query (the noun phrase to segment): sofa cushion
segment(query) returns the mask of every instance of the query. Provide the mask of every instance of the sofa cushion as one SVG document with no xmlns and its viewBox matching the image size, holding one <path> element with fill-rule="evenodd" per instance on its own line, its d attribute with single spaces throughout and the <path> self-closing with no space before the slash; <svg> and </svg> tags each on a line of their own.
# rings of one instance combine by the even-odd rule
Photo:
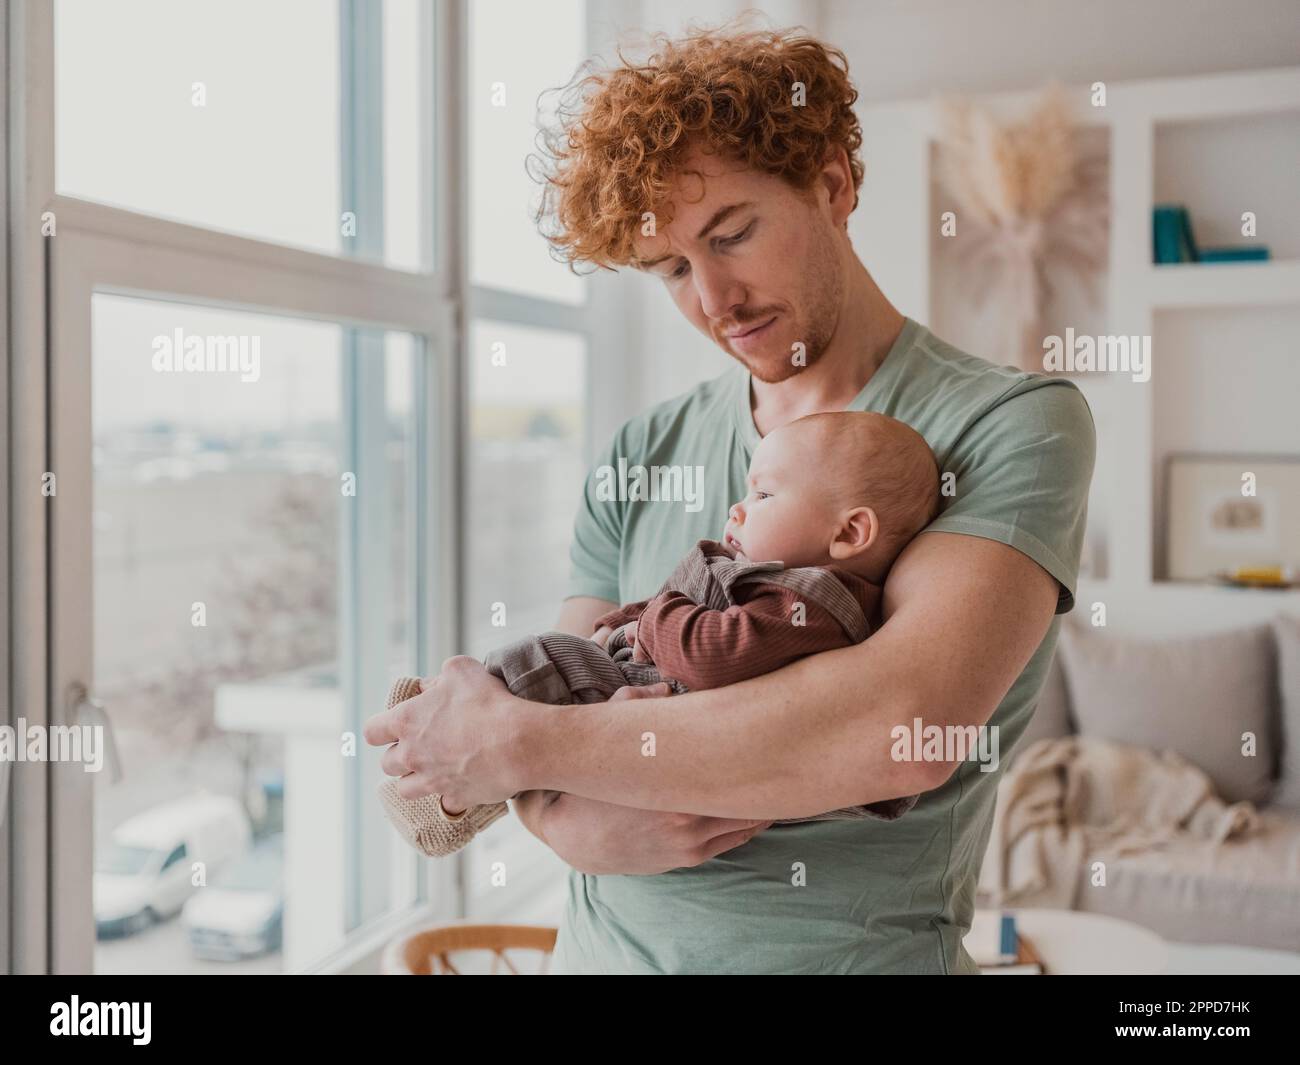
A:
<svg viewBox="0 0 1300 1065">
<path fill-rule="evenodd" d="M 1300 617 L 1283 616 L 1277 618 L 1274 625 L 1279 659 L 1279 686 L 1281 701 L 1281 767 L 1274 801 L 1280 805 L 1300 811 Z"/>
<path fill-rule="evenodd" d="M 1034 742 L 1041 739 L 1053 739 L 1071 735 L 1074 730 L 1071 720 L 1065 679 L 1059 649 L 1052 658 L 1034 714 L 1016 746 L 1016 753 L 1026 749 Z"/>
<path fill-rule="evenodd" d="M 1260 832 L 1213 847 L 1185 832 L 1166 846 L 1136 855 L 1113 856 L 1101 851 L 1089 855 L 1080 875 L 1075 908 L 1134 921 L 1173 941 L 1234 944 L 1300 952 L 1300 814 L 1271 808 L 1260 812 Z M 1105 862 L 1106 885 L 1093 885 L 1092 862 Z"/>
<path fill-rule="evenodd" d="M 1063 655 L 1071 713 L 1079 734 L 1157 750 L 1173 750 L 1206 772 L 1224 801 L 1266 802 L 1273 789 L 1278 755 L 1275 650 L 1271 627 L 1265 625 L 1202 636 L 1153 641 L 1108 634 L 1074 625 L 1063 626 L 1059 653 Z M 1243 734 L 1255 733 L 1255 754 L 1243 754 Z"/>
</svg>

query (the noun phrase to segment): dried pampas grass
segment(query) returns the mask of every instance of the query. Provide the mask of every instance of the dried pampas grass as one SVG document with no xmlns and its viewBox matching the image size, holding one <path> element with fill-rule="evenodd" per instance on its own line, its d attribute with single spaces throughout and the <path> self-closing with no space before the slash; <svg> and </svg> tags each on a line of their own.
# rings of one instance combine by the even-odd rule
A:
<svg viewBox="0 0 1300 1065">
<path fill-rule="evenodd" d="M 1002 124 L 983 108 L 964 100 L 941 101 L 942 130 L 937 162 L 938 181 L 957 211 L 957 224 L 952 249 L 959 260 L 960 297 L 979 307 L 995 298 L 1003 337 L 995 342 L 1023 368 L 1042 370 L 1042 319 L 1055 277 L 1072 276 L 1093 288 L 1106 261 L 1108 224 L 1107 159 L 1083 150 L 1064 89 L 1052 84 L 1030 115 L 1021 122 Z"/>
</svg>

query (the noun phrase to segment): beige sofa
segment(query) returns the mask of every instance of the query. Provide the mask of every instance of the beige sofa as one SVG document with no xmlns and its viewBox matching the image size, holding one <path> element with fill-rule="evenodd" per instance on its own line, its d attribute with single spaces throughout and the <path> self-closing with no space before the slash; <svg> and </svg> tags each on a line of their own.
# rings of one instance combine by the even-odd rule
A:
<svg viewBox="0 0 1300 1065">
<path fill-rule="evenodd" d="M 1247 838 L 1215 845 L 1189 836 L 1155 850 L 1109 860 L 1104 891 L 1091 886 L 1086 862 L 1076 892 L 1076 909 L 1132 920 L 1173 941 L 1227 944 L 1300 951 L 1300 619 L 1283 616 L 1270 625 L 1177 640 L 1148 641 L 1110 635 L 1072 623 L 1063 628 L 1057 653 L 1034 717 L 1016 751 L 1026 750 L 1035 740 L 1076 734 L 1154 749 L 1172 749 L 1206 772 L 1224 800 L 1253 802 L 1260 813 L 1261 829 Z"/>
</svg>

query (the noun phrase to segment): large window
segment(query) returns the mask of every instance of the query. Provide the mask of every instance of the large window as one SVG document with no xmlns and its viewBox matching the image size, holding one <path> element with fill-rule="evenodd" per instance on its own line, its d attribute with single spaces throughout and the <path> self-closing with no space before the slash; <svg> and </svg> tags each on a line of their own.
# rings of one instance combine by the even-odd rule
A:
<svg viewBox="0 0 1300 1065">
<path fill-rule="evenodd" d="M 296 971 L 333 963 L 415 914 L 453 916 L 460 910 L 453 865 L 423 862 L 388 825 L 376 796 L 380 753 L 360 740 L 361 722 L 382 708 L 393 676 L 429 672 L 460 647 L 456 601 L 456 413 L 462 344 L 455 332 L 457 183 L 460 5 L 421 0 L 288 0 L 284 3 L 60 0 L 26 9 L 29 53 L 54 60 L 35 64 L 27 96 L 32 158 L 21 192 L 50 223 L 39 253 L 48 257 L 48 373 L 15 375 L 46 427 L 23 438 L 49 442 L 35 460 L 58 476 L 58 503 L 38 516 L 48 523 L 48 695 L 36 718 L 104 725 L 114 752 L 99 775 L 49 766 L 51 808 L 23 807 L 23 840 L 44 838 L 50 863 L 23 863 L 19 906 L 49 908 L 25 927 L 14 952 L 23 968 L 105 972 Z M 53 123 L 38 101 L 54 99 Z"/>
<path fill-rule="evenodd" d="M 380 755 L 358 735 L 398 673 L 431 673 L 452 653 L 476 654 L 554 623 L 565 587 L 572 522 L 594 437 L 618 411 L 618 360 L 601 358 L 621 320 L 604 279 L 577 277 L 553 261 L 533 219 L 539 192 L 525 169 L 538 129 L 591 46 L 585 0 L 276 0 L 59 0 L 10 7 L 9 151 L 24 163 L 5 168 L 11 284 L 8 464 L 24 486 L 57 476 L 57 498 L 9 490 L 13 594 L 10 689 L 31 725 L 99 724 L 117 743 L 101 775 L 57 763 L 16 768 L 11 813 L 13 966 L 20 971 L 230 972 L 341 968 L 410 921 L 489 913 L 516 920 L 552 917 L 565 867 L 511 818 L 451 862 L 420 861 L 388 825 L 376 796 Z"/>
</svg>

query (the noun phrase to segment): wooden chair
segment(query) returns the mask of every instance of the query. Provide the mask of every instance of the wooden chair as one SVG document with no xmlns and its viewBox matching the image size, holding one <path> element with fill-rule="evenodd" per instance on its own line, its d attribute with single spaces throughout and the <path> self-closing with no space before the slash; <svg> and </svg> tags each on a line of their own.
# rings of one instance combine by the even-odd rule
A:
<svg viewBox="0 0 1300 1065">
<path fill-rule="evenodd" d="M 466 961 L 454 965 L 450 955 L 459 952 L 490 952 L 491 959 L 490 975 L 546 975 L 558 930 L 552 927 L 515 925 L 491 925 L 451 922 L 422 929 L 393 940 L 385 950 L 382 962 L 382 972 L 393 975 L 460 975 L 481 971 Z M 534 951 L 540 954 L 540 964 L 534 973 L 520 973 L 506 951 Z M 506 968 L 506 973 L 497 973 L 501 964 Z"/>
</svg>

